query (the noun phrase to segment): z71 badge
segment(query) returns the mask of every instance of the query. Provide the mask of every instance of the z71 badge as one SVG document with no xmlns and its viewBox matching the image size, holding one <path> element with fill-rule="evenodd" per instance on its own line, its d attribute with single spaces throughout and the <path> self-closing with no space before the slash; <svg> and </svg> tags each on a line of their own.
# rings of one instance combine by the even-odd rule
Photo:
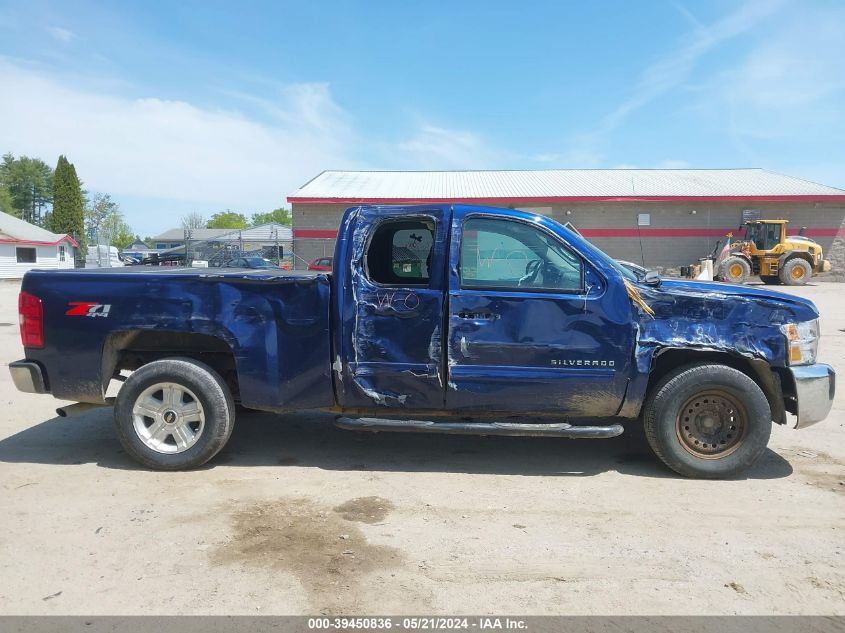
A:
<svg viewBox="0 0 845 633">
<path fill-rule="evenodd" d="M 93 302 L 69 302 L 70 309 L 66 312 L 66 316 L 108 317 L 112 305 Z"/>
</svg>

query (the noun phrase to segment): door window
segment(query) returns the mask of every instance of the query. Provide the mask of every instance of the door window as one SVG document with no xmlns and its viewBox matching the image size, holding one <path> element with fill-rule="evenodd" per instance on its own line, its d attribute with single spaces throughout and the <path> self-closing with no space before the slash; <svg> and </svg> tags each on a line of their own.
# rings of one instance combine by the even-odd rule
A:
<svg viewBox="0 0 845 633">
<path fill-rule="evenodd" d="M 461 287 L 510 290 L 543 290 L 569 292 L 581 291 L 583 285 L 583 265 L 581 259 L 572 253 L 557 240 L 543 231 L 523 222 L 485 218 L 470 218 L 464 224 L 460 253 L 460 267 Z"/>
<path fill-rule="evenodd" d="M 768 224 L 766 227 L 766 239 L 764 245 L 764 250 L 769 250 L 775 247 L 780 241 L 781 225 L 777 224 Z"/>
<path fill-rule="evenodd" d="M 366 253 L 366 270 L 370 279 L 378 284 L 403 286 L 412 285 L 428 285 L 430 280 L 431 257 L 434 240 L 434 222 L 426 219 L 419 220 L 384 221 L 376 228 Z"/>
</svg>

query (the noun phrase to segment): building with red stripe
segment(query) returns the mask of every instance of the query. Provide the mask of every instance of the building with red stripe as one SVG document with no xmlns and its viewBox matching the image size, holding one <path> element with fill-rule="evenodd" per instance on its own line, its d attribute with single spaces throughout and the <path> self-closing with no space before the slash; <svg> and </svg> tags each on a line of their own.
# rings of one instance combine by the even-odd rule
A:
<svg viewBox="0 0 845 633">
<path fill-rule="evenodd" d="M 17 279 L 22 277 L 26 271 L 36 268 L 51 268 L 56 269 L 73 268 L 75 263 L 75 255 L 78 244 L 71 236 L 64 234 L 56 234 L 0 211 L 0 279 Z"/>
<path fill-rule="evenodd" d="M 294 245 L 298 265 L 332 253 L 341 215 L 347 207 L 365 204 L 475 204 L 516 208 L 547 215 L 577 228 L 586 237 L 614 257 L 670 271 L 706 255 L 730 232 L 736 233 L 744 218 L 754 217 L 790 220 L 789 233 L 795 234 L 805 226 L 804 234 L 821 243 L 837 274 L 845 273 L 845 190 L 761 169 L 602 169 L 588 170 L 480 171 L 397 172 L 389 171 L 324 171 L 288 197 L 292 206 Z"/>
</svg>

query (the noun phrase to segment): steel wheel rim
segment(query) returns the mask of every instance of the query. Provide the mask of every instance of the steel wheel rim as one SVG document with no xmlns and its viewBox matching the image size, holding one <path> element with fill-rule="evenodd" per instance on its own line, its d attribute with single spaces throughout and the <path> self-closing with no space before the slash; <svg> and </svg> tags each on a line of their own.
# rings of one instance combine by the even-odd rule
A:
<svg viewBox="0 0 845 633">
<path fill-rule="evenodd" d="M 730 273 L 733 278 L 738 278 L 742 276 L 743 270 L 740 264 L 734 264 L 730 269 Z"/>
<path fill-rule="evenodd" d="M 799 265 L 797 265 L 792 268 L 791 274 L 793 279 L 798 280 L 802 279 L 805 275 L 804 268 Z"/>
<path fill-rule="evenodd" d="M 134 430 L 141 442 L 155 452 L 166 454 L 178 454 L 188 450 L 197 443 L 205 428 L 205 416 L 202 404 L 192 391 L 181 385 L 170 382 L 155 383 L 146 389 L 137 397 L 132 410 Z"/>
<path fill-rule="evenodd" d="M 706 459 L 720 459 L 736 451 L 742 443 L 748 431 L 747 413 L 745 408 L 733 395 L 721 390 L 708 390 L 697 394 L 687 400 L 676 417 L 676 434 L 683 448 L 696 457 Z"/>
</svg>

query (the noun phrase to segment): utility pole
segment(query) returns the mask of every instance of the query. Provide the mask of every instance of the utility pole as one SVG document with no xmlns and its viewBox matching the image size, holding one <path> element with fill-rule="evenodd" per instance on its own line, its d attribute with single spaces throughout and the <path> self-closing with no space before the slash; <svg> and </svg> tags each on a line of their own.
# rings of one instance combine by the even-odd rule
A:
<svg viewBox="0 0 845 633">
<path fill-rule="evenodd" d="M 189 242 L 192 236 L 192 229 L 184 229 L 185 249 L 185 265 L 188 266 L 190 265 L 189 258 Z"/>
</svg>

